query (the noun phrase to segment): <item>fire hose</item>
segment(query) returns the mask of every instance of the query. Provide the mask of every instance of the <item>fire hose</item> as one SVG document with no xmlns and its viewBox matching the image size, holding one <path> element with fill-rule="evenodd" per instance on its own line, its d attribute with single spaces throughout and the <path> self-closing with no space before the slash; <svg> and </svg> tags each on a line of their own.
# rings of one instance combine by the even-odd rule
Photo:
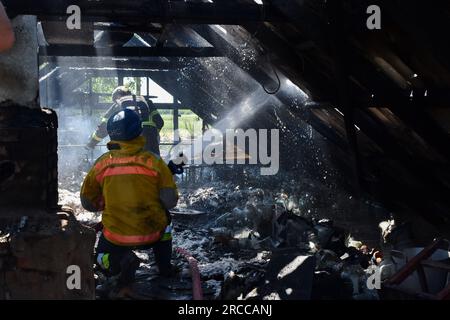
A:
<svg viewBox="0 0 450 320">
<path fill-rule="evenodd" d="M 203 300 L 203 295 L 201 283 L 200 274 L 198 266 L 197 261 L 189 252 L 182 248 L 178 247 L 174 249 L 180 254 L 188 261 L 190 268 L 192 281 L 193 293 L 193 300 Z"/>
</svg>

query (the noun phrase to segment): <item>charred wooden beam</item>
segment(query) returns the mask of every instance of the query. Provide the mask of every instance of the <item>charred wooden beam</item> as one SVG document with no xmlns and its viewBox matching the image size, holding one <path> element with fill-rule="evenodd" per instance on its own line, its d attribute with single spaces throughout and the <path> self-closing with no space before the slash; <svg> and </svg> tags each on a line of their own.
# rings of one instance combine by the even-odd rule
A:
<svg viewBox="0 0 450 320">
<path fill-rule="evenodd" d="M 176 92 L 175 96 L 179 96 L 181 101 L 185 104 L 191 105 L 193 109 L 198 114 L 202 116 L 206 123 L 211 124 L 217 121 L 217 116 L 226 109 L 223 103 L 213 95 L 214 89 L 211 83 L 205 80 L 204 73 L 208 72 L 198 60 L 188 60 L 189 68 L 182 70 L 173 78 L 168 78 L 166 73 L 155 74 L 153 80 L 155 81 L 168 92 Z M 176 28 L 176 32 L 169 31 L 166 35 L 173 38 L 174 45 L 178 45 L 177 40 L 180 35 L 187 32 L 186 28 Z M 143 39 L 150 42 L 155 40 L 151 34 L 141 35 Z M 176 58 L 167 58 L 171 62 L 177 62 Z M 189 72 L 189 70 L 195 70 L 195 72 Z M 186 59 L 181 60 L 186 63 Z"/>
<path fill-rule="evenodd" d="M 214 47 L 197 48 L 189 47 L 116 47 L 112 48 L 96 47 L 85 45 L 52 45 L 46 47 L 42 45 L 39 49 L 39 54 L 42 56 L 53 56 L 58 57 L 62 56 L 75 57 L 216 57 L 221 56 Z"/>
<path fill-rule="evenodd" d="M 231 45 L 217 32 L 211 26 L 194 26 L 193 29 L 195 31 L 238 66 L 244 70 L 252 77 L 263 86 L 269 87 L 275 87 L 275 81 L 271 76 L 267 74 L 267 69 L 263 70 L 264 66 L 256 63 L 249 65 L 243 60 L 239 51 Z M 347 149 L 345 141 L 336 134 L 332 129 L 322 122 L 308 109 L 294 104 L 295 97 L 281 90 L 274 95 L 296 115 L 301 119 L 312 126 L 322 135 L 328 139 L 334 144 L 345 150 Z"/>
<path fill-rule="evenodd" d="M 122 32 L 127 33 L 131 32 L 132 33 L 147 32 L 159 34 L 163 31 L 163 26 L 156 26 L 150 23 L 141 25 L 132 25 L 112 23 L 94 23 L 93 29 L 99 31 Z"/>
<path fill-rule="evenodd" d="M 177 74 L 159 73 L 154 74 L 151 78 L 159 85 L 174 96 L 178 96 L 183 105 L 187 106 L 190 108 L 200 116 L 209 124 L 213 124 L 217 120 L 212 115 L 217 116 L 219 110 L 223 108 L 223 106 L 219 105 L 210 92 L 190 81 L 185 75 L 180 72 L 176 73 Z"/>
<path fill-rule="evenodd" d="M 247 78 L 247 75 L 236 68 L 236 72 L 231 72 L 233 66 L 228 67 L 228 61 L 225 59 L 193 59 L 189 68 L 181 70 L 185 77 L 209 94 L 212 94 L 213 98 L 217 104 L 222 106 L 220 111 L 225 112 L 229 109 L 231 104 L 240 96 L 242 100 L 247 97 L 246 90 L 254 90 L 251 79 Z M 166 34 L 176 46 L 182 46 L 190 39 L 201 38 L 193 30 L 184 26 L 172 26 Z M 225 52 L 219 51 L 222 55 L 226 56 Z M 258 113 L 254 118 L 260 118 Z M 203 39 L 199 42 L 204 43 Z"/>
<path fill-rule="evenodd" d="M 257 62 L 250 64 L 242 58 L 241 52 L 230 44 L 224 37 L 225 36 L 216 31 L 212 26 L 193 26 L 193 30 L 195 31 L 215 47 L 238 66 L 240 67 L 264 87 L 276 87 L 276 81 L 273 77 L 273 71 L 270 69 L 271 75 L 269 75 L 265 64 L 261 64 Z M 323 122 L 308 108 L 300 106 L 296 102 L 296 96 L 284 90 L 279 90 L 274 96 L 280 100 L 293 115 L 314 127 L 314 129 L 327 139 L 334 145 L 344 150 L 344 156 L 348 148 L 346 141 L 333 130 L 330 126 Z M 294 128 L 298 128 L 303 122 L 296 121 Z"/>
<path fill-rule="evenodd" d="M 413 51 L 415 47 L 419 47 L 433 53 L 433 56 L 440 62 L 447 67 L 447 74 L 450 67 L 448 60 L 450 52 L 450 44 L 446 41 L 442 41 L 442 32 L 450 30 L 450 23 L 448 17 L 448 13 L 450 9 L 449 2 L 444 0 L 436 0 L 431 7 L 420 1 L 411 1 L 410 5 L 405 6 L 398 2 L 394 1 L 383 1 L 383 9 L 391 19 L 410 35 L 411 42 L 410 46 Z M 403 14 L 398 14 L 400 9 Z"/>
<path fill-rule="evenodd" d="M 191 28 L 206 40 L 218 50 L 222 54 L 228 58 L 239 67 L 250 75 L 254 79 L 262 85 L 268 87 L 272 88 L 277 86 L 276 82 L 271 76 L 267 74 L 267 68 L 263 65 L 255 63 L 250 65 L 242 59 L 242 53 L 238 49 L 234 47 L 212 27 L 203 25 L 198 25 Z"/>
<path fill-rule="evenodd" d="M 388 107 L 393 110 L 406 108 L 411 109 L 407 105 L 416 101 L 421 101 L 420 105 L 416 104 L 416 108 L 423 110 L 441 108 L 450 108 L 450 92 L 446 89 L 432 88 L 428 88 L 424 90 L 412 90 L 407 93 L 399 94 L 398 90 L 386 90 L 382 92 L 378 90 L 376 94 L 374 92 L 373 96 L 368 96 L 360 102 L 369 108 L 374 107 Z"/>
<path fill-rule="evenodd" d="M 414 103 L 415 100 L 421 100 L 420 105 L 416 104 L 415 108 L 419 110 L 440 109 L 446 109 L 450 108 L 450 92 L 447 90 L 435 88 L 437 89 L 428 89 L 420 92 L 411 90 L 409 94 L 399 94 L 398 90 L 388 90 L 384 91 L 378 90 L 374 90 L 374 93 L 370 94 L 356 96 L 355 108 L 359 109 L 374 108 L 388 108 L 392 110 L 403 109 L 405 108 L 410 109 L 408 105 Z M 333 102 L 321 100 L 323 101 L 307 102 L 306 106 L 311 109 L 334 109 L 337 105 Z"/>
<path fill-rule="evenodd" d="M 444 203 L 449 206 L 450 202 L 448 196 L 450 189 L 440 181 L 439 177 L 434 176 L 430 170 L 433 164 L 410 154 L 407 149 L 397 141 L 397 139 L 385 130 L 383 126 L 366 112 L 358 109 L 355 114 L 356 123 L 367 136 L 383 149 L 386 156 L 391 160 L 401 165 L 403 170 L 417 183 L 412 184 L 407 181 L 402 181 L 400 172 L 395 172 L 395 174 L 388 177 L 386 181 L 396 181 L 409 191 L 411 195 L 404 194 L 402 189 L 397 190 L 397 194 L 407 197 L 402 200 L 410 202 L 423 209 L 432 204 Z M 419 199 L 414 198 L 419 196 Z"/>
<path fill-rule="evenodd" d="M 105 22 L 131 22 L 135 24 L 152 22 L 163 23 L 192 24 L 235 24 L 268 21 L 283 21 L 282 15 L 271 4 L 260 5 L 253 3 L 224 2 L 216 3 L 174 1 L 112 0 L 105 1 L 75 0 L 48 0 L 44 1 L 24 0 L 3 0 L 9 16 L 23 14 L 39 16 L 41 20 L 56 19 L 67 17 L 67 8 L 71 5 L 78 5 L 81 9 L 84 21 Z"/>
<path fill-rule="evenodd" d="M 276 66 L 294 82 L 297 84 L 301 84 L 301 88 L 306 90 L 308 94 L 312 94 L 313 101 L 316 98 L 331 97 L 335 96 L 330 89 L 333 89 L 327 84 L 332 81 L 331 77 L 325 75 L 318 72 L 317 68 L 305 61 L 305 57 L 297 54 L 295 48 L 289 42 L 282 38 L 270 28 L 265 25 L 254 26 L 250 25 L 244 25 L 245 29 L 251 34 L 255 36 L 265 48 L 278 58 L 276 61 L 272 61 Z"/>
<path fill-rule="evenodd" d="M 354 168 L 355 190 L 358 195 L 364 184 L 363 169 L 364 169 L 363 162 L 358 141 L 358 137 L 355 126 L 354 109 L 354 99 L 350 92 L 351 85 L 348 72 L 351 64 L 348 55 L 349 48 L 345 44 L 344 40 L 348 35 L 349 30 L 348 26 L 345 22 L 344 11 L 342 6 L 342 2 L 333 1 L 327 3 L 329 26 L 327 33 L 333 57 L 333 66 L 337 92 L 338 102 L 344 111 L 344 121 L 347 140 L 352 154 Z"/>
<path fill-rule="evenodd" d="M 368 91 L 358 90 L 354 82 L 352 89 L 356 97 L 356 101 L 366 107 L 376 106 L 377 107 L 384 106 L 388 108 L 438 152 L 450 161 L 450 153 L 447 146 L 450 145 L 450 138 L 447 133 L 438 126 L 425 112 L 425 109 L 441 107 L 448 108 L 450 99 L 450 95 L 447 90 L 438 88 L 422 89 L 400 90 L 392 81 L 386 81 L 386 75 L 377 71 L 375 65 L 364 63 L 361 56 L 353 52 L 348 52 L 349 56 L 353 62 L 353 66 L 351 71 L 354 78 L 358 79 L 360 85 L 363 85 Z"/>
<path fill-rule="evenodd" d="M 108 57 L 66 57 L 40 56 L 40 62 L 47 62 L 51 65 L 60 67 L 75 68 L 98 69 L 106 68 L 119 69 L 135 69 L 158 70 L 173 70 L 182 68 L 188 65 L 187 61 L 178 59 L 174 59 L 171 61 L 160 61 L 136 58 L 130 59 L 125 58 L 121 59 L 112 59 Z"/>
<path fill-rule="evenodd" d="M 446 131 L 436 124 L 436 122 L 424 111 L 422 105 L 426 102 L 416 99 L 408 103 L 392 110 L 392 111 L 427 142 L 431 146 L 439 153 L 445 157 L 449 165 L 450 163 L 450 136 Z"/>
<path fill-rule="evenodd" d="M 116 77 L 120 76 L 125 77 L 151 77 L 159 73 L 167 73 L 174 74 L 169 70 L 144 69 L 125 69 L 103 68 L 85 68 L 67 67 L 63 67 L 59 69 L 66 73 L 74 75 L 88 75 L 94 77 Z"/>
</svg>

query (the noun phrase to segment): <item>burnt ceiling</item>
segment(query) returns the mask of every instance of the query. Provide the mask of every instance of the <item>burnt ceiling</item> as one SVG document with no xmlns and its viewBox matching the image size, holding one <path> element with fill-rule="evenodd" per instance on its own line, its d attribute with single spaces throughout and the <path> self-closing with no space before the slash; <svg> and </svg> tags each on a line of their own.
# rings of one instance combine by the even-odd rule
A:
<svg viewBox="0 0 450 320">
<path fill-rule="evenodd" d="M 72 94 L 88 74 L 107 75 L 110 69 L 117 69 L 125 75 L 146 74 L 210 123 L 226 115 L 228 110 L 252 92 L 270 93 L 267 105 L 244 124 L 255 127 L 279 127 L 279 118 L 290 124 L 284 129 L 285 140 L 296 135 L 296 125 L 310 124 L 336 147 L 343 163 L 347 165 L 348 173 L 359 187 L 389 204 L 419 213 L 437 225 L 448 225 L 450 216 L 450 42 L 445 39 L 450 29 L 450 5 L 449 1 L 435 0 L 432 6 L 425 1 L 405 1 L 395 0 L 375 1 L 357 0 L 349 1 L 288 0 L 138 1 L 121 0 L 98 1 L 7 1 L 3 3 L 10 15 L 31 14 L 38 16 L 45 38 L 41 40 L 40 53 L 49 88 L 53 80 L 62 83 L 63 94 Z M 83 8 L 83 29 L 78 32 L 65 32 L 66 8 L 74 2 Z M 382 15 L 382 30 L 369 30 L 366 26 L 369 5 L 379 5 Z M 74 82 L 74 73 L 80 78 Z"/>
</svg>

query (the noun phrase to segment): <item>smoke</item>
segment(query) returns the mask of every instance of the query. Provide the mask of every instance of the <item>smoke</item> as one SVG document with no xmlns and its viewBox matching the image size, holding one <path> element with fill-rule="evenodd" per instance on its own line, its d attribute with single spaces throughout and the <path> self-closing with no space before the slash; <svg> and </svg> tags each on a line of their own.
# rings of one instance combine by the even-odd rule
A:
<svg viewBox="0 0 450 320">
<path fill-rule="evenodd" d="M 238 128 L 247 121 L 251 119 L 259 113 L 263 111 L 264 107 L 275 104 L 275 103 L 279 104 L 276 98 L 269 94 L 265 93 L 261 86 L 257 86 L 256 89 L 241 101 L 235 105 L 231 107 L 231 109 L 223 119 L 214 124 L 213 127 L 220 131 L 224 131 L 228 129 L 236 129 Z"/>
<path fill-rule="evenodd" d="M 96 128 L 100 120 L 99 117 L 80 113 L 74 108 L 62 108 L 57 111 L 59 120 L 58 139 L 58 163 L 59 179 L 60 183 L 63 188 L 74 189 L 79 188 L 83 177 L 83 173 L 88 171 L 93 161 L 106 151 L 106 147 L 98 147 L 92 151 L 88 151 L 85 147 Z"/>
<path fill-rule="evenodd" d="M 275 97 L 264 92 L 261 86 L 256 86 L 254 90 L 239 102 L 229 108 L 230 111 L 219 121 L 212 125 L 211 132 L 214 133 L 221 133 L 225 134 L 227 130 L 241 129 L 242 125 L 251 120 L 259 113 L 264 111 L 265 107 L 280 103 Z M 179 154 L 187 155 L 188 161 L 201 158 L 207 144 L 211 147 L 211 140 L 204 141 L 204 134 L 195 138 L 193 142 L 181 143 L 172 148 L 169 157 L 175 160 Z M 216 141 L 216 143 L 222 143 L 222 141 Z M 226 146 L 226 148 L 230 148 L 232 146 Z"/>
</svg>

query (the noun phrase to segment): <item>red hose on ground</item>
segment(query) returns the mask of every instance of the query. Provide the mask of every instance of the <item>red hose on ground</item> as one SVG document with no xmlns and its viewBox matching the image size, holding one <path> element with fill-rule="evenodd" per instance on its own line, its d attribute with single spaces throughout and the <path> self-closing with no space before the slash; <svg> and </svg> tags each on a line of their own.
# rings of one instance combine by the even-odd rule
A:
<svg viewBox="0 0 450 320">
<path fill-rule="evenodd" d="M 191 272 L 191 276 L 193 285 L 193 300 L 203 300 L 203 295 L 201 283 L 200 274 L 198 267 L 197 261 L 189 252 L 182 248 L 177 247 L 175 250 L 186 258 L 189 264 Z"/>
</svg>

